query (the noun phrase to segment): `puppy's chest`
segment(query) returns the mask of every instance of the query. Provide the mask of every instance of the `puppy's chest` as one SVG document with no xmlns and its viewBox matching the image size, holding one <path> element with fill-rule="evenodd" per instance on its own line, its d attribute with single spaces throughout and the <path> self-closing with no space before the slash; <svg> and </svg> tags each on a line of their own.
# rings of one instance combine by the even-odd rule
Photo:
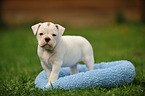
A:
<svg viewBox="0 0 145 96">
<path fill-rule="evenodd" d="M 41 60 L 42 61 L 48 64 L 49 63 L 49 59 L 52 54 L 52 53 L 45 51 L 40 51 L 42 52 L 38 52 L 38 55 Z"/>
</svg>

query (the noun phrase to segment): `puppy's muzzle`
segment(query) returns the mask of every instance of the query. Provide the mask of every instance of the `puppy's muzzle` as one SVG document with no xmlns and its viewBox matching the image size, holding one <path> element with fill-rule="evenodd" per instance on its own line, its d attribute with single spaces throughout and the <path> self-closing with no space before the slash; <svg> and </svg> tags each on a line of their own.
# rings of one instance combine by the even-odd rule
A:
<svg viewBox="0 0 145 96">
<path fill-rule="evenodd" d="M 45 42 L 49 42 L 51 39 L 47 37 L 46 39 L 45 37 Z"/>
</svg>

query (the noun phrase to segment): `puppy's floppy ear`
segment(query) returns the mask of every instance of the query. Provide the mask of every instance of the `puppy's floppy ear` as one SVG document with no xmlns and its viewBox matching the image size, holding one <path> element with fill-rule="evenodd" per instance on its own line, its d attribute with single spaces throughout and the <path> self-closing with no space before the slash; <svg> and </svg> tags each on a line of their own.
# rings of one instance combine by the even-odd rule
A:
<svg viewBox="0 0 145 96">
<path fill-rule="evenodd" d="M 58 24 L 55 24 L 58 30 L 61 34 L 62 36 L 63 32 L 64 34 L 65 28 Z"/>
<path fill-rule="evenodd" d="M 33 31 L 33 32 L 35 36 L 38 30 L 41 25 L 41 23 L 37 23 L 39 24 L 36 24 L 31 27 Z"/>
</svg>

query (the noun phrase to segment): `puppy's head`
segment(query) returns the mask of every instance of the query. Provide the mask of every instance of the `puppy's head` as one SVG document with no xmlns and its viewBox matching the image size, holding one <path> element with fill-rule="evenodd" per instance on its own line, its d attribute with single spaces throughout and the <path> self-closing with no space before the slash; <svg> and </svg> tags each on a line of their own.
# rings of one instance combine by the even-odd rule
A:
<svg viewBox="0 0 145 96">
<path fill-rule="evenodd" d="M 34 35 L 36 35 L 38 41 L 38 45 L 45 49 L 52 50 L 53 50 L 57 43 L 61 37 L 65 29 L 65 28 L 61 26 L 58 24 L 54 24 L 50 22 L 46 22 L 44 23 L 39 23 L 35 25 L 34 25 L 31 27 L 33 31 Z"/>
</svg>

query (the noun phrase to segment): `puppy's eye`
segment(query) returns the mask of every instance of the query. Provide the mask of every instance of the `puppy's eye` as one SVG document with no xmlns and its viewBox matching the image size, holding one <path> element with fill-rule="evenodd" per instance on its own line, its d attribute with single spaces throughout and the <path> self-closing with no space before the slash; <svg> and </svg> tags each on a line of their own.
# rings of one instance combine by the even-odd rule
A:
<svg viewBox="0 0 145 96">
<path fill-rule="evenodd" d="M 56 34 L 52 34 L 52 36 L 56 36 Z"/>
<path fill-rule="evenodd" d="M 43 35 L 43 33 L 40 33 L 40 35 Z"/>
</svg>

